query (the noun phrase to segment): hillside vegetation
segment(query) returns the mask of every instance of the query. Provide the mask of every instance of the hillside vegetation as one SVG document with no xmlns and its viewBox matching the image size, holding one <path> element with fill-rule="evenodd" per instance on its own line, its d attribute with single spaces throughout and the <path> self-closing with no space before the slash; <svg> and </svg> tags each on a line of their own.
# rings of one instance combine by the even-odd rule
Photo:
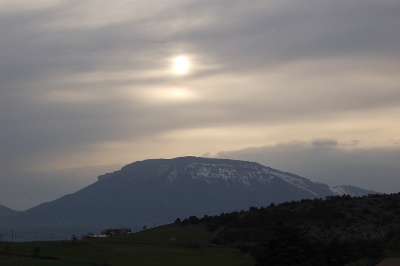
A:
<svg viewBox="0 0 400 266">
<path fill-rule="evenodd" d="M 212 216 L 204 216 L 203 218 L 191 217 L 182 221 L 182 225 L 201 222 L 206 223 L 207 228 L 211 231 L 219 230 L 218 238 L 214 240 L 225 244 L 258 242 L 272 234 L 272 226 L 278 221 L 306 228 L 310 237 L 316 240 L 326 240 L 338 235 L 345 240 L 355 241 L 360 240 L 377 240 L 387 242 L 400 241 L 400 193 L 388 195 L 380 194 L 360 197 L 340 196 L 330 196 L 325 199 L 304 200 L 287 202 L 276 205 L 272 203 L 271 206 L 258 208 L 252 207 L 247 211 L 235 212 Z"/>
<path fill-rule="evenodd" d="M 306 265 L 341 265 L 362 258 L 370 259 L 372 265 L 384 257 L 384 244 L 400 242 L 400 194 L 394 194 L 388 195 L 378 194 L 360 197 L 340 196 L 330 196 L 325 199 L 304 200 L 287 202 L 277 205 L 273 204 L 264 208 L 251 207 L 248 211 L 225 213 L 215 216 L 206 216 L 199 218 L 192 216 L 183 220 L 177 219 L 176 223 L 184 226 L 191 224 L 204 223 L 207 229 L 215 234 L 213 244 L 235 246 L 244 252 L 251 252 L 260 265 L 291 265 L 295 262 L 302 266 L 301 261 Z M 287 259 L 291 255 L 293 261 L 285 263 L 283 257 Z M 269 254 L 275 254 L 272 258 Z"/>
</svg>

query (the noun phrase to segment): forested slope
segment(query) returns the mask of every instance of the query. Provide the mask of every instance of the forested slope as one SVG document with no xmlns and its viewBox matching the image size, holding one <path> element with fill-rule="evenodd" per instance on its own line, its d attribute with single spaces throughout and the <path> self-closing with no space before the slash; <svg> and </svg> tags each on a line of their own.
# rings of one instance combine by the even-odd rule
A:
<svg viewBox="0 0 400 266">
<path fill-rule="evenodd" d="M 245 252 L 251 252 L 260 263 L 266 260 L 270 263 L 264 265 L 275 265 L 272 261 L 278 259 L 279 254 L 291 254 L 293 262 L 301 258 L 307 258 L 304 263 L 311 263 L 311 265 L 343 265 L 347 262 L 363 257 L 372 258 L 374 263 L 384 256 L 382 244 L 392 242 L 400 242 L 400 193 L 387 195 L 381 194 L 358 197 L 342 196 L 331 196 L 324 199 L 305 200 L 286 202 L 276 205 L 272 203 L 267 207 L 256 208 L 252 207 L 247 211 L 225 213 L 215 216 L 206 216 L 199 218 L 192 216 L 183 220 L 177 219 L 176 223 L 180 223 L 183 226 L 190 224 L 205 223 L 210 232 L 214 232 L 215 236 L 213 243 L 219 245 L 233 245 Z M 341 260 L 336 264 L 331 264 L 330 260 Z M 265 254 L 276 254 L 277 257 L 269 257 Z M 340 259 L 338 254 L 344 257 Z M 293 265 L 289 263 L 281 265 Z"/>
</svg>

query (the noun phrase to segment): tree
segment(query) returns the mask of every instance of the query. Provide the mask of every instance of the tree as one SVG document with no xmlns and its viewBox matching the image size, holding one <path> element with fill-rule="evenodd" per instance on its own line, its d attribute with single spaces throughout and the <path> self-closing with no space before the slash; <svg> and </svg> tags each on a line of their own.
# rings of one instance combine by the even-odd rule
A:
<svg viewBox="0 0 400 266">
<path fill-rule="evenodd" d="M 330 242 L 327 246 L 325 256 L 327 264 L 331 266 L 340 266 L 344 265 L 349 262 L 353 261 L 357 259 L 357 255 L 356 251 L 354 247 L 350 242 L 344 241 L 339 237 L 335 236 Z"/>
<path fill-rule="evenodd" d="M 273 236 L 257 247 L 253 255 L 256 261 L 258 266 L 269 266 L 274 265 L 287 266 L 291 265 L 306 266 L 342 266 L 357 259 L 357 254 L 353 245 L 349 242 L 344 241 L 338 237 L 334 237 L 329 243 L 319 242 L 312 242 L 308 236 L 307 230 L 293 225 L 285 224 L 282 222 L 277 222 L 273 227 Z"/>
<path fill-rule="evenodd" d="M 189 223 L 194 224 L 195 224 L 199 223 L 200 219 L 195 216 L 190 216 L 188 219 Z"/>
<path fill-rule="evenodd" d="M 302 265 L 307 263 L 309 249 L 311 246 L 306 234 L 306 230 L 297 227 L 292 225 L 285 224 L 282 222 L 278 222 L 273 227 L 273 236 L 258 247 L 254 255 L 256 261 L 258 266 L 275 265 Z"/>
<path fill-rule="evenodd" d="M 77 239 L 78 241 L 78 236 L 74 234 L 71 236 L 71 239 L 74 243 Z"/>
</svg>

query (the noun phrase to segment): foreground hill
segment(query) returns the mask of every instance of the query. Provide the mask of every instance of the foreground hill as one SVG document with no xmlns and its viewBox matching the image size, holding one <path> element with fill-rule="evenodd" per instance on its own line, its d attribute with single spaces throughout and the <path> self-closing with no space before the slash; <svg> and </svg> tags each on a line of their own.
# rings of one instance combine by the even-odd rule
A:
<svg viewBox="0 0 400 266">
<path fill-rule="evenodd" d="M 218 236 L 214 240 L 215 242 L 232 245 L 247 243 L 259 243 L 272 234 L 273 228 L 277 223 L 284 223 L 307 229 L 309 236 L 316 241 L 325 241 L 338 236 L 344 240 L 353 241 L 364 240 L 386 242 L 400 242 L 400 193 L 395 194 L 378 194 L 360 197 L 340 196 L 330 196 L 324 200 L 320 199 L 309 200 L 305 199 L 298 201 L 285 202 L 277 205 L 273 204 L 267 207 L 258 208 L 252 207 L 247 211 L 235 212 L 212 216 L 206 216 L 201 218 L 193 217 L 186 218 L 178 222 L 183 226 L 190 224 L 206 223 L 209 230 L 217 232 Z"/>
<path fill-rule="evenodd" d="M 287 202 L 262 208 L 251 207 L 248 211 L 235 212 L 199 218 L 192 216 L 175 222 L 183 227 L 192 225 L 203 224 L 210 232 L 214 232 L 212 243 L 219 245 L 237 246 L 242 251 L 252 253 L 259 265 L 344 265 L 350 262 L 360 260 L 364 262 L 350 265 L 376 265 L 386 256 L 399 257 L 400 239 L 400 193 L 387 195 L 379 194 L 359 197 L 341 196 L 331 196 L 325 199 L 304 200 Z"/>
<path fill-rule="evenodd" d="M 97 232 L 106 228 L 128 227 L 134 230 L 140 228 L 144 225 L 150 226 L 170 223 L 178 217 L 213 215 L 221 213 L 247 209 L 251 206 L 266 206 L 273 202 L 277 203 L 294 200 L 322 198 L 336 194 L 326 184 L 316 183 L 302 177 L 270 168 L 257 163 L 233 160 L 190 157 L 183 157 L 172 159 L 157 159 L 141 161 L 124 166 L 121 170 L 99 176 L 97 182 L 73 194 L 69 194 L 54 201 L 42 204 L 23 212 L 10 215 L 1 215 L 0 230 L 17 230 L 20 240 L 63 238 L 69 237 L 72 233 L 81 234 L 91 231 Z M 358 193 L 364 190 L 358 189 Z M 370 190 L 364 193 L 369 194 Z"/>
</svg>

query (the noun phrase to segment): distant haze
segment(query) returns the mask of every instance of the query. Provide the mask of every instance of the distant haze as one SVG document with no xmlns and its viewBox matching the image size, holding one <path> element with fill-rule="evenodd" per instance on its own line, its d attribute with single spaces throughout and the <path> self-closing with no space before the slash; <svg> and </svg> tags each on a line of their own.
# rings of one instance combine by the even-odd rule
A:
<svg viewBox="0 0 400 266">
<path fill-rule="evenodd" d="M 115 170 L 134 161 L 152 158 L 169 158 L 190 155 L 248 160 L 331 185 L 347 184 L 388 193 L 400 191 L 400 64 L 400 2 L 396 0 L 369 1 L 361 0 L 315 1 L 258 1 L 220 0 L 120 1 L 116 3 L 103 0 L 74 1 L 60 0 L 16 1 L 0 0 L 0 204 L 18 210 L 23 210 L 78 190 L 96 181 L 98 175 Z"/>
</svg>

